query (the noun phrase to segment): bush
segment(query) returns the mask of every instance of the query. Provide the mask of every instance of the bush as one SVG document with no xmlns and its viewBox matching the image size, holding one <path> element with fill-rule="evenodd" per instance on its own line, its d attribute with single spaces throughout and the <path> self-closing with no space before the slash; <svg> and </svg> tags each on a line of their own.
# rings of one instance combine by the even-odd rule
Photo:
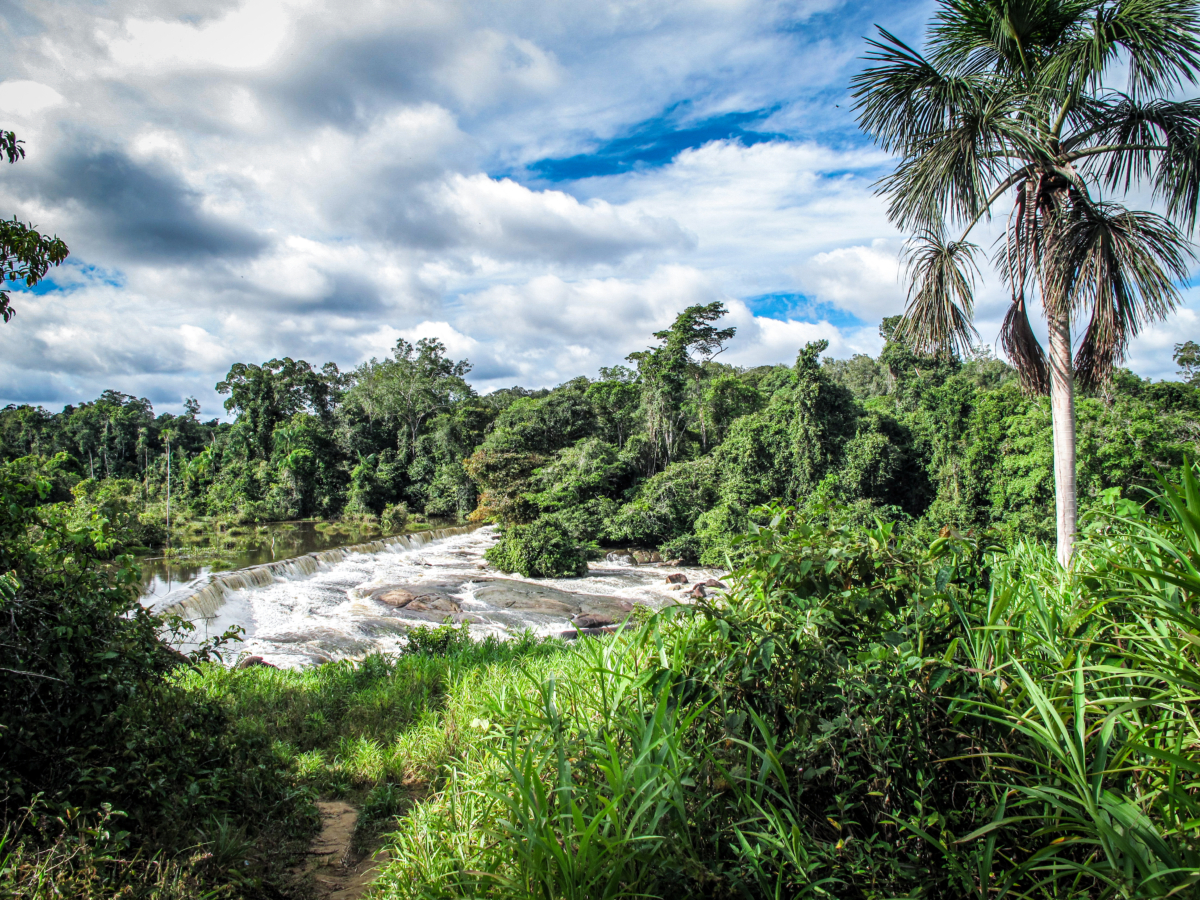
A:
<svg viewBox="0 0 1200 900">
<path fill-rule="evenodd" d="M 627 543 L 644 546 L 653 546 L 690 533 L 698 517 L 716 501 L 719 481 L 714 457 L 707 456 L 688 462 L 674 463 L 640 485 L 632 499 L 611 515 L 605 525 L 605 538 L 615 543 Z"/>
<path fill-rule="evenodd" d="M 566 529 L 551 517 L 544 516 L 529 525 L 511 525 L 504 530 L 498 543 L 487 551 L 484 557 L 503 572 L 517 572 L 526 577 L 579 577 L 587 574 L 588 549 L 572 539 Z"/>
<path fill-rule="evenodd" d="M 418 626 L 407 631 L 405 652 L 411 654 L 423 654 L 442 657 L 459 652 L 472 643 L 468 623 L 464 623 L 458 627 L 450 625 L 432 626 Z"/>
<path fill-rule="evenodd" d="M 399 502 L 386 507 L 380 517 L 380 526 L 385 533 L 392 534 L 402 532 L 408 523 L 409 517 L 409 512 L 407 504 L 403 502 Z"/>
<path fill-rule="evenodd" d="M 0 579 L 0 785 L 0 894 L 38 871 L 71 838 L 74 821 L 107 817 L 105 810 L 120 810 L 124 846 L 145 857 L 194 845 L 215 816 L 269 846 L 308 826 L 307 799 L 289 785 L 286 768 L 275 759 L 270 739 L 245 730 L 217 704 L 187 694 L 174 680 L 181 663 L 201 663 L 213 646 L 185 658 L 161 641 L 161 632 L 187 629 L 183 622 L 153 615 L 137 601 L 138 574 L 130 557 L 113 551 L 128 542 L 126 509 L 110 499 L 83 512 L 84 490 L 74 505 L 41 503 L 50 493 L 43 478 L 29 478 L 11 466 L 0 468 Z M 19 847 L 26 870 L 5 869 L 2 851 Z M 79 878 L 91 878 L 87 854 L 77 857 Z M 261 858 L 264 872 L 279 855 Z"/>
</svg>

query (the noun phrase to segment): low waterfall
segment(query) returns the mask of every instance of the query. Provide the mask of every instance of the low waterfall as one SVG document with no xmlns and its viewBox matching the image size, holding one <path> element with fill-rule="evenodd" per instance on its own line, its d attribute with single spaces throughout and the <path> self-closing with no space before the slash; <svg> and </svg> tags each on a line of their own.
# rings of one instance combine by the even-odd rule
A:
<svg viewBox="0 0 1200 900">
<path fill-rule="evenodd" d="M 212 619 L 231 594 L 242 590 L 309 577 L 357 553 L 370 554 L 411 551 L 439 540 L 470 532 L 479 526 L 467 525 L 398 535 L 374 541 L 316 552 L 293 558 L 205 576 L 173 592 L 154 605 L 155 612 L 177 614 L 188 620 Z"/>
</svg>

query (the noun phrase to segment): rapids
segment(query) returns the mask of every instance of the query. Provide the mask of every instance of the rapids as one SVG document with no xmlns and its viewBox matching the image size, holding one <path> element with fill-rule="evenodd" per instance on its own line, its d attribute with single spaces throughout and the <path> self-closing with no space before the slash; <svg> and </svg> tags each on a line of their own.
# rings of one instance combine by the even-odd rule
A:
<svg viewBox="0 0 1200 900">
<path fill-rule="evenodd" d="M 360 658 L 370 652 L 395 652 L 404 646 L 409 627 L 446 621 L 467 622 L 473 636 L 509 636 L 528 629 L 538 634 L 574 633 L 572 620 L 581 625 L 621 620 L 636 604 L 657 608 L 683 600 L 686 592 L 666 584 L 667 573 L 682 572 L 691 584 L 721 575 L 708 569 L 593 561 L 586 577 L 563 579 L 529 579 L 501 573 L 486 563 L 482 554 L 498 540 L 493 526 L 475 529 L 449 529 L 334 550 L 202 578 L 162 598 L 146 598 L 155 610 L 176 612 L 196 625 L 191 646 L 236 625 L 244 629 L 243 640 L 225 660 L 230 663 L 246 652 L 279 667 L 301 667 L 339 658 Z M 396 597 L 423 600 L 398 609 Z"/>
</svg>

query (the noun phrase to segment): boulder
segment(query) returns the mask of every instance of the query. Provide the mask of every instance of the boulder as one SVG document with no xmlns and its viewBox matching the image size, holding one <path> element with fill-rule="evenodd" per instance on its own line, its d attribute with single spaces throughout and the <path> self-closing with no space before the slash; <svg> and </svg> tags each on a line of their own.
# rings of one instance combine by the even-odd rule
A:
<svg viewBox="0 0 1200 900">
<path fill-rule="evenodd" d="M 235 667 L 238 670 L 243 670 L 258 667 L 278 668 L 267 662 L 260 656 L 254 656 L 250 656 L 240 661 Z"/>
<path fill-rule="evenodd" d="M 608 553 L 605 558 L 607 562 L 617 563 L 624 565 L 636 565 L 637 563 L 633 556 L 623 551 L 614 551 Z"/>
<path fill-rule="evenodd" d="M 687 584 L 672 584 L 667 586 L 667 590 L 674 591 L 687 590 Z"/>
<path fill-rule="evenodd" d="M 666 584 L 687 584 L 688 580 L 686 576 L 681 573 L 674 573 L 666 576 Z"/>
<path fill-rule="evenodd" d="M 615 625 L 614 621 L 611 617 L 603 615 L 581 614 L 572 618 L 572 624 L 581 629 L 591 629 Z"/>
<path fill-rule="evenodd" d="M 726 590 L 727 586 L 719 580 L 710 578 L 703 583 L 705 587 Z"/>
<path fill-rule="evenodd" d="M 632 610 L 633 604 L 629 601 L 611 596 L 576 593 L 540 584 L 507 579 L 496 578 L 492 579 L 477 579 L 472 582 L 474 599 L 497 609 L 560 616 L 567 618 L 577 614 L 607 615 L 611 616 Z"/>
<path fill-rule="evenodd" d="M 410 609 L 414 611 L 429 611 L 457 612 L 461 608 L 452 595 L 462 587 L 458 584 L 432 583 L 409 585 L 389 585 L 378 588 L 370 592 L 369 597 L 397 609 Z"/>
<path fill-rule="evenodd" d="M 426 595 L 409 601 L 403 608 L 406 612 L 427 611 L 435 611 L 451 613 L 457 613 L 461 611 L 460 605 L 456 602 L 437 595 Z"/>
<path fill-rule="evenodd" d="M 584 614 L 609 616 L 617 620 L 623 620 L 626 616 L 621 614 L 631 612 L 635 606 L 633 602 L 610 596 L 594 595 L 580 595 L 580 612 Z"/>
<path fill-rule="evenodd" d="M 704 584 L 698 584 L 689 592 L 688 596 L 694 599 L 704 599 L 708 596 Z"/>
<path fill-rule="evenodd" d="M 662 563 L 662 557 L 657 551 L 635 550 L 632 554 L 635 561 L 640 565 L 658 563 Z"/>
<path fill-rule="evenodd" d="M 403 608 L 416 599 L 416 594 L 404 588 L 393 588 L 374 592 L 371 596 L 375 599 L 388 605 L 397 608 Z"/>
</svg>

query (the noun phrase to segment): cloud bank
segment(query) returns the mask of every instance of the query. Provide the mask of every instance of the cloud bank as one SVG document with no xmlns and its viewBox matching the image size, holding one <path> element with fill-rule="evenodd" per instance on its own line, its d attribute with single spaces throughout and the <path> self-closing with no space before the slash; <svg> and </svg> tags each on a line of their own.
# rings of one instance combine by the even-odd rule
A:
<svg viewBox="0 0 1200 900">
<path fill-rule="evenodd" d="M 620 361 L 688 304 L 723 300 L 739 332 L 724 359 L 742 365 L 791 361 L 804 341 L 827 338 L 834 356 L 878 350 L 878 319 L 902 310 L 901 237 L 888 224 L 871 186 L 890 164 L 855 128 L 847 88 L 873 21 L 916 41 L 930 8 L 814 0 L 599 0 L 595 3 L 427 0 L 342 5 L 319 0 L 63 0 L 0 6 L 7 51 L 0 89 L 0 124 L 26 140 L 27 159 L 0 172 L 0 209 L 65 238 L 73 256 L 37 290 L 14 297 L 18 317 L 0 329 L 0 401 L 58 404 L 92 398 L 107 387 L 146 396 L 168 410 L 195 394 L 209 416 L 222 411 L 212 387 L 232 363 L 285 355 L 349 367 L 387 352 L 398 337 L 436 336 L 473 363 L 477 388 L 551 385 Z M 1170 344 L 1198 335 L 1200 300 L 1192 291 L 1187 309 L 1137 342 L 1131 364 L 1144 375 L 1170 376 Z M 980 295 L 980 332 L 990 342 L 1004 307 L 993 278 Z"/>
</svg>

